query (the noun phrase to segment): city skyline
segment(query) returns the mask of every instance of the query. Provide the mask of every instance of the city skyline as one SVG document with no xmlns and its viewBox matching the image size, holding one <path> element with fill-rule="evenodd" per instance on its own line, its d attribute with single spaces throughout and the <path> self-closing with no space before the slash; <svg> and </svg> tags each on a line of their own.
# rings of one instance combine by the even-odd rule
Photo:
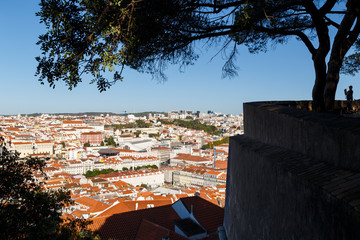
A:
<svg viewBox="0 0 360 240">
<path fill-rule="evenodd" d="M 311 57 L 306 48 L 302 43 L 290 38 L 287 44 L 269 48 L 269 52 L 252 55 L 243 47 L 239 47 L 239 53 L 235 62 L 238 67 L 238 76 L 231 79 L 221 79 L 222 69 L 226 57 L 221 53 L 217 54 L 221 47 L 206 46 L 202 43 L 197 44 L 201 58 L 192 66 L 188 66 L 184 72 L 179 71 L 179 66 L 169 66 L 165 72 L 168 78 L 167 82 L 159 82 L 147 74 L 142 74 L 129 69 L 125 69 L 123 82 L 119 82 L 106 92 L 99 93 L 95 85 L 90 85 L 86 79 L 76 88 L 70 91 L 60 81 L 54 90 L 47 85 L 41 85 L 34 75 L 37 67 L 35 57 L 40 55 L 40 50 L 36 43 L 39 35 L 45 32 L 44 26 L 39 23 L 39 18 L 34 15 L 39 9 L 37 1 L 22 1 L 21 7 L 15 6 L 15 2 L 6 2 L 0 12 L 0 26 L 4 37 L 0 41 L 2 56 L 0 60 L 0 76 L 2 87 L 0 114 L 4 115 L 27 114 L 39 112 L 44 113 L 75 112 L 109 112 L 120 113 L 124 111 L 131 112 L 157 111 L 164 112 L 180 109 L 198 110 L 204 112 L 208 110 L 230 114 L 239 114 L 243 112 L 242 107 L 243 102 L 277 100 L 311 100 L 311 93 L 314 81 L 314 72 Z M 350 85 L 354 85 L 354 99 L 360 99 L 360 84 L 355 77 L 342 75 L 339 84 L 336 99 L 345 100 L 343 89 Z"/>
</svg>

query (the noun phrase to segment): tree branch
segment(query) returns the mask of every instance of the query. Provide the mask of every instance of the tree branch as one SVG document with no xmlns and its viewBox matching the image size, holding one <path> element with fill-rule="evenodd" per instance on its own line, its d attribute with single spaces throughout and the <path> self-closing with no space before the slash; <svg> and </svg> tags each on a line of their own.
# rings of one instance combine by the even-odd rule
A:
<svg viewBox="0 0 360 240">
<path fill-rule="evenodd" d="M 203 3 L 199 3 L 199 1 L 195 1 L 198 3 L 194 3 L 194 1 L 191 1 L 191 2 L 185 5 L 198 8 L 206 7 L 205 8 L 221 9 L 219 10 L 225 9 L 230 7 L 234 7 L 239 6 L 242 4 L 246 3 L 249 0 L 242 0 L 238 1 L 230 2 L 223 4 L 216 4 L 214 0 L 214 3 Z"/>
<path fill-rule="evenodd" d="M 340 25 L 329 18 L 325 16 L 323 17 L 328 21 L 326 22 L 331 23 L 329 24 L 333 26 L 338 29 L 339 29 Z"/>
<path fill-rule="evenodd" d="M 299 31 L 298 31 L 294 34 L 297 36 L 302 40 L 308 49 L 309 51 L 312 55 L 316 54 L 316 50 L 317 51 L 308 37 L 303 32 Z"/>
<path fill-rule="evenodd" d="M 337 0 L 329 0 L 325 2 L 323 6 L 319 9 L 319 14 L 323 16 L 324 16 L 331 11 L 331 10 L 334 6 L 336 4 Z"/>
<path fill-rule="evenodd" d="M 344 57 L 345 56 L 347 52 L 357 39 L 359 37 L 360 31 L 360 17 L 358 14 L 356 21 L 356 23 L 353 29 L 349 34 L 349 35 L 346 40 L 344 44 L 344 49 L 343 53 L 344 53 L 342 57 Z"/>
<path fill-rule="evenodd" d="M 314 53 L 320 57 L 318 54 L 320 54 L 322 58 L 323 57 L 327 55 L 330 50 L 330 39 L 328 29 L 328 27 L 322 15 L 319 11 L 314 4 L 314 2 L 309 0 L 305 0 L 307 1 L 304 1 L 304 5 L 307 10 L 312 18 L 315 29 L 317 33 L 319 42 L 319 45 L 318 50 Z M 329 8 L 333 0 L 328 0 L 328 4 L 326 9 Z M 313 55 L 313 59 L 317 56 Z"/>
</svg>

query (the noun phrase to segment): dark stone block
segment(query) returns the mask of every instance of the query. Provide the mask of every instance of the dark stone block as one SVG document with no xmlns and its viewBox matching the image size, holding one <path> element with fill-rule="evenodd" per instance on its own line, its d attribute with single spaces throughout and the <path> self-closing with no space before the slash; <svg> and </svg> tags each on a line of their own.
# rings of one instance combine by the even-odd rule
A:
<svg viewBox="0 0 360 240">
<path fill-rule="evenodd" d="M 230 141 L 224 227 L 229 239 L 262 239 L 266 240 L 311 239 L 359 239 L 360 229 L 360 120 L 356 119 L 324 113 L 320 114 L 302 110 L 309 107 L 308 102 L 296 102 L 301 107 L 288 108 L 293 102 L 283 102 L 274 104 L 269 102 L 244 104 L 245 135 L 232 137 Z M 343 102 L 335 103 L 340 106 Z M 360 107 L 358 101 L 356 106 Z"/>
</svg>

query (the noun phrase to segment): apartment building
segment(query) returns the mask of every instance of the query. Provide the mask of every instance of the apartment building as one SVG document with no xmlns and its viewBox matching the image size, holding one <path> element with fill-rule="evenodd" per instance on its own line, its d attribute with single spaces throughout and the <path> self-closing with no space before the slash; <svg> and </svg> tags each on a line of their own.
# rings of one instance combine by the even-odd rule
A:
<svg viewBox="0 0 360 240">
<path fill-rule="evenodd" d="M 80 140 L 81 144 L 89 143 L 91 145 L 100 145 L 103 140 L 103 134 L 100 132 L 85 132 L 80 134 Z"/>
</svg>

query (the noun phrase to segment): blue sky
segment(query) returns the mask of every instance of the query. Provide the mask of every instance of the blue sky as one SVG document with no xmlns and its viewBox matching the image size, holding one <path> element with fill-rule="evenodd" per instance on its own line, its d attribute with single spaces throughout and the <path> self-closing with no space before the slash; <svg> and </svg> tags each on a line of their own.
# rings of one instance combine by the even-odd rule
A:
<svg viewBox="0 0 360 240">
<path fill-rule="evenodd" d="M 69 91 L 64 84 L 59 83 L 54 90 L 47 85 L 41 85 L 34 75 L 37 64 L 34 57 L 41 55 L 39 48 L 36 44 L 38 35 L 46 31 L 34 14 L 38 9 L 38 0 L 23 0 L 19 1 L 4 1 L 0 10 L 0 28 L 1 32 L 0 45 L 0 79 L 1 83 L 0 106 L 0 114 L 9 114 L 43 112 L 47 113 L 68 112 L 102 111 L 119 113 L 123 111 L 132 112 L 150 111 L 195 110 L 205 111 L 210 110 L 217 112 L 237 114 L 242 113 L 242 103 L 252 101 L 275 100 L 310 100 L 314 79 L 314 72 L 311 57 L 304 45 L 294 39 L 290 39 L 286 45 L 278 45 L 272 48 L 267 52 L 253 55 L 248 53 L 247 49 L 240 47 L 236 63 L 239 68 L 238 76 L 231 79 L 221 79 L 221 69 L 225 61 L 220 54 L 211 60 L 217 52 L 216 48 L 207 49 L 198 44 L 201 57 L 194 65 L 186 68 L 185 72 L 180 72 L 178 66 L 170 66 L 166 72 L 169 81 L 161 83 L 152 79 L 150 75 L 138 73 L 128 69 L 124 72 L 124 82 L 120 82 L 107 91 L 100 94 L 95 85 L 90 85 L 86 80 L 73 90 Z M 360 84 L 356 77 L 348 76 L 341 76 L 336 98 L 344 99 L 343 89 L 351 84 L 354 88 L 354 99 L 360 99 Z"/>
</svg>

